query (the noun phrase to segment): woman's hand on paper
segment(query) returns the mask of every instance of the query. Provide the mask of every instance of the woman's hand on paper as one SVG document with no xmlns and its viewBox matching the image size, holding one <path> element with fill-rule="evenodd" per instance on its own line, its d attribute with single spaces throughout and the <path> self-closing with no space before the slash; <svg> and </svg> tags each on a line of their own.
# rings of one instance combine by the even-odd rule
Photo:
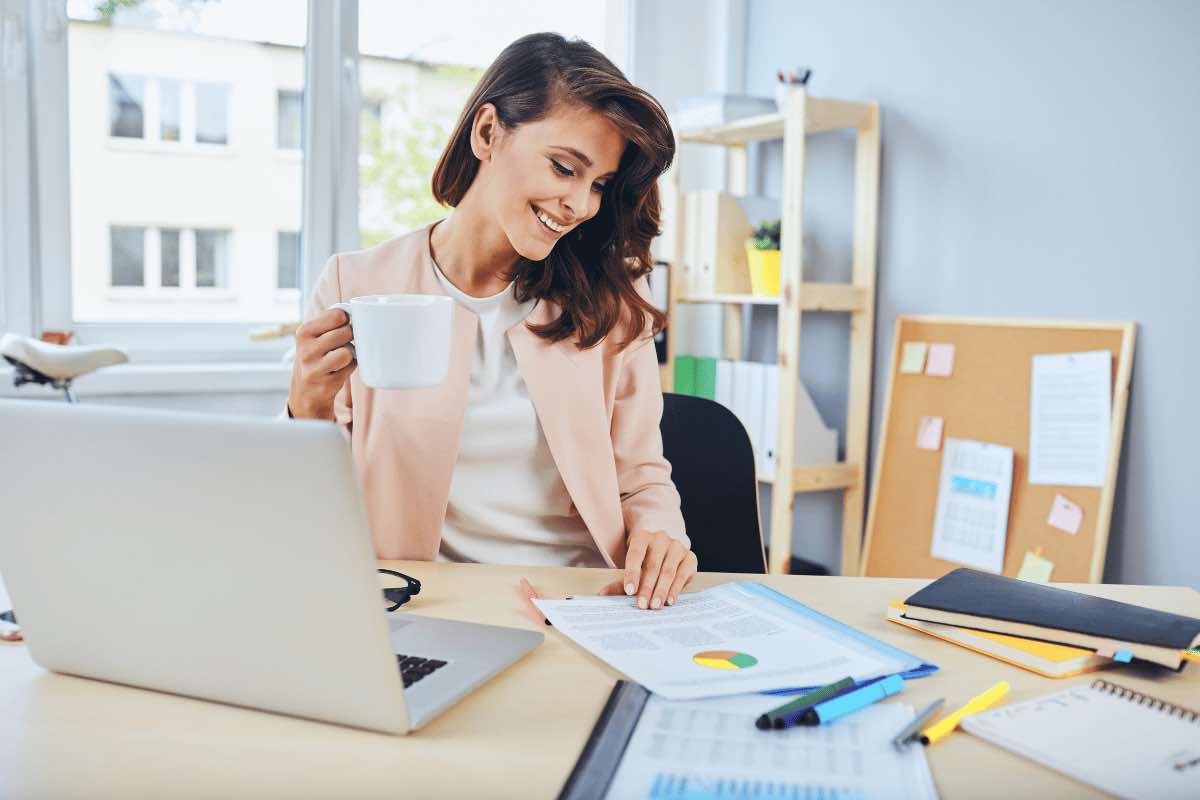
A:
<svg viewBox="0 0 1200 800">
<path fill-rule="evenodd" d="M 334 399 L 357 365 L 351 350 L 346 345 L 351 341 L 352 333 L 347 314 L 340 307 L 325 311 L 302 324 L 296 332 L 296 356 L 294 361 L 288 405 L 291 415 L 297 418 L 334 419 Z"/>
<path fill-rule="evenodd" d="M 698 562 L 695 554 L 665 532 L 634 531 L 629 537 L 623 576 L 599 590 L 601 595 L 617 594 L 636 595 L 639 609 L 658 609 L 676 602 L 681 591 L 686 588 L 697 572 Z"/>
</svg>

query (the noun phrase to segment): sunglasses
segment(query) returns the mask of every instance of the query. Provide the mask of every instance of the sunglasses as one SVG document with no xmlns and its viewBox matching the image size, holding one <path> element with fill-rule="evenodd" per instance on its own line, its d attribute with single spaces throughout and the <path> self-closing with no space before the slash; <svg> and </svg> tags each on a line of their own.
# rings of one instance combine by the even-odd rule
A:
<svg viewBox="0 0 1200 800">
<path fill-rule="evenodd" d="M 419 594 L 421 587 L 420 581 L 408 575 L 388 569 L 378 568 L 379 573 L 403 579 L 407 585 L 403 587 L 391 587 L 382 589 L 384 604 L 386 612 L 393 612 L 406 603 L 414 595 Z"/>
</svg>

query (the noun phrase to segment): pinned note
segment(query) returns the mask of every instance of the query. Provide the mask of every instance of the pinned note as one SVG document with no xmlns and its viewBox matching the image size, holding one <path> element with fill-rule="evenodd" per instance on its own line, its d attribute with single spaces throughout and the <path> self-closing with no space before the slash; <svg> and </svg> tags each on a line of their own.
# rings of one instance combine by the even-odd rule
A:
<svg viewBox="0 0 1200 800">
<path fill-rule="evenodd" d="M 900 368 L 900 373 L 913 374 L 919 374 L 924 370 L 928 348 L 928 342 L 906 342 L 903 346 Z"/>
<path fill-rule="evenodd" d="M 1133 657 L 1132 652 L 1127 650 L 1118 650 L 1113 655 L 1113 660 L 1119 662 L 1126 663 L 1130 663 Z"/>
<path fill-rule="evenodd" d="M 917 437 L 917 447 L 925 450 L 936 451 L 940 450 L 944 423 L 944 418 L 925 416 L 920 419 Z"/>
<path fill-rule="evenodd" d="M 1060 494 L 1056 494 L 1053 500 L 1048 522 L 1049 525 L 1071 534 L 1077 534 L 1083 517 L 1083 511 L 1081 507 Z"/>
<path fill-rule="evenodd" d="M 1022 566 L 1016 577 L 1021 580 L 1042 583 L 1048 583 L 1055 564 L 1041 556 L 1041 547 L 1035 552 L 1026 552 Z"/>
<path fill-rule="evenodd" d="M 936 343 L 929 345 L 925 370 L 925 375 L 947 377 L 952 376 L 955 357 L 955 345 L 951 343 Z"/>
</svg>

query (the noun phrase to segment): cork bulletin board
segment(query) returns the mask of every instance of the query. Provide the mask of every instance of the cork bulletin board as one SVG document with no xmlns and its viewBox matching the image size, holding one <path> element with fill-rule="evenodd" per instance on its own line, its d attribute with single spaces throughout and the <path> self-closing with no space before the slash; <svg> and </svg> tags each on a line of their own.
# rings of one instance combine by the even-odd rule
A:
<svg viewBox="0 0 1200 800">
<path fill-rule="evenodd" d="M 1102 576 L 1130 382 L 1136 325 L 1131 322 L 1054 322 L 1013 319 L 983 319 L 901 316 L 896 321 L 883 426 L 880 435 L 860 575 L 936 578 L 961 565 L 930 555 L 945 438 L 957 438 L 1008 446 L 1013 450 L 1013 478 L 1002 574 L 1015 578 L 1028 552 L 1036 552 L 1053 563 L 1052 581 L 1098 582 Z M 1038 485 L 1028 483 L 1032 367 L 1033 355 L 1098 351 L 1112 352 L 1112 399 L 1107 466 L 1102 487 Z M 905 342 L 950 343 L 955 346 L 953 372 L 945 378 L 899 371 Z M 1048 520 L 1055 496 L 1060 493 L 1083 510 L 1082 521 L 1073 535 L 1050 525 Z M 943 418 L 942 444 L 936 451 L 919 448 L 916 443 L 922 416 Z"/>
</svg>

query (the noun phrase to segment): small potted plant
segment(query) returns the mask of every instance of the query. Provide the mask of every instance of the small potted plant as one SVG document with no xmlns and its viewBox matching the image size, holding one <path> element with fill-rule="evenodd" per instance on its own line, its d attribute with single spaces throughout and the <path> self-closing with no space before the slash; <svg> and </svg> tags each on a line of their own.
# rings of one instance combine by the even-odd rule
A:
<svg viewBox="0 0 1200 800">
<path fill-rule="evenodd" d="M 780 249 L 781 219 L 765 221 L 754 230 L 752 238 L 747 241 L 747 257 L 753 294 L 759 296 L 778 296 L 780 292 L 780 272 L 781 268 Z"/>
</svg>

